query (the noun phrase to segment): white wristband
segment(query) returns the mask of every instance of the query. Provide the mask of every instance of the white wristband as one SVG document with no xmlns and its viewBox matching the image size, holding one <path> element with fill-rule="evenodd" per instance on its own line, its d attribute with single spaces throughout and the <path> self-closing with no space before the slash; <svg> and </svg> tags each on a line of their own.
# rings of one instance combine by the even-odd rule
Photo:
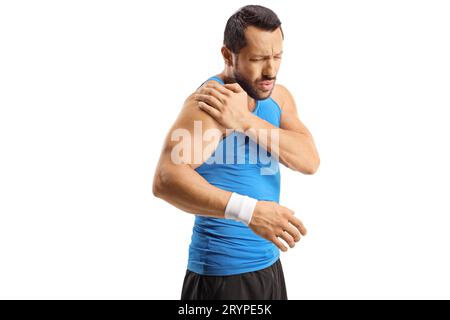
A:
<svg viewBox="0 0 450 320">
<path fill-rule="evenodd" d="M 253 213 L 253 212 L 258 200 L 250 197 L 233 192 L 227 204 L 225 211 L 225 218 L 234 220 L 241 221 L 247 225 L 250 223 Z"/>
</svg>

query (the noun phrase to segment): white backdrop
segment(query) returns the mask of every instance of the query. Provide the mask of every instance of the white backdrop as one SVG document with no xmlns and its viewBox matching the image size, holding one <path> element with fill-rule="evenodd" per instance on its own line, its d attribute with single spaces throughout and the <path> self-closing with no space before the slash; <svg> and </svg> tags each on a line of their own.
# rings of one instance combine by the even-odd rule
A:
<svg viewBox="0 0 450 320">
<path fill-rule="evenodd" d="M 3 1 L 0 8 L 0 299 L 179 299 L 194 217 L 152 196 L 152 178 L 164 137 L 186 97 L 210 76 L 222 71 L 221 44 L 227 18 L 248 1 L 164 1 L 156 5 L 151 1 Z M 446 1 L 389 1 L 259 1 L 279 14 L 285 34 L 283 63 L 277 80 L 294 94 L 301 118 L 313 134 L 321 157 L 321 166 L 315 175 L 307 176 L 282 168 L 281 204 L 294 209 L 310 231 L 293 250 L 281 254 L 290 299 L 450 298 L 449 168 L 450 48 L 450 4 Z"/>
</svg>

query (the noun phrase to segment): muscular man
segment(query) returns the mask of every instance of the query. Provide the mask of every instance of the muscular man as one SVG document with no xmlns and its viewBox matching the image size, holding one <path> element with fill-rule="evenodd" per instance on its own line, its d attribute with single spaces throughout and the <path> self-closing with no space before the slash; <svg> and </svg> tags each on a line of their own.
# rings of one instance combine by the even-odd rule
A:
<svg viewBox="0 0 450 320">
<path fill-rule="evenodd" d="M 287 295 L 279 250 L 287 251 L 287 245 L 292 248 L 307 231 L 293 211 L 279 204 L 280 180 L 278 162 L 296 171 L 306 174 L 313 174 L 319 166 L 319 156 L 310 132 L 299 119 L 293 97 L 285 87 L 275 82 L 280 65 L 283 50 L 282 46 L 284 38 L 280 21 L 274 12 L 262 6 L 250 5 L 241 8 L 230 17 L 225 27 L 224 44 L 221 50 L 225 65 L 223 72 L 209 78 L 192 94 L 186 99 L 180 114 L 167 135 L 154 178 L 153 194 L 182 210 L 196 215 L 189 252 L 189 259 L 180 299 L 287 299 Z"/>
</svg>

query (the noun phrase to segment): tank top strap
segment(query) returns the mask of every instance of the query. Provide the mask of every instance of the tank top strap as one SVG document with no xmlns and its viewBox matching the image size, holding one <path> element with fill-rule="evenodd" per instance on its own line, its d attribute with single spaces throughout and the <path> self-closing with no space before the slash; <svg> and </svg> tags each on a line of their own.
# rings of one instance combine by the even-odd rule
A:
<svg viewBox="0 0 450 320">
<path fill-rule="evenodd" d="M 215 80 L 222 84 L 223 85 L 224 85 L 224 81 L 218 77 L 217 76 L 214 76 L 210 77 L 201 84 L 196 90 L 197 90 L 206 82 L 210 80 Z"/>
</svg>

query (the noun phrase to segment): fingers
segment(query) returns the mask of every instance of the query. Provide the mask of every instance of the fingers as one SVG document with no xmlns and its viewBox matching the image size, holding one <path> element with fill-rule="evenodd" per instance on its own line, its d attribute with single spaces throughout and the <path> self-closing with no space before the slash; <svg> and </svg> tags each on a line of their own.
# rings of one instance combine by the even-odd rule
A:
<svg viewBox="0 0 450 320">
<path fill-rule="evenodd" d="M 301 234 L 298 229 L 293 226 L 289 224 L 287 224 L 284 228 L 287 233 L 292 237 L 295 242 L 298 242 L 300 240 L 301 236 Z"/>
<path fill-rule="evenodd" d="M 259 201 L 260 206 L 256 206 L 254 215 L 252 219 L 253 223 L 249 226 L 255 233 L 272 242 L 283 252 L 287 251 L 289 247 L 294 249 L 296 242 L 300 241 L 302 235 L 306 235 L 306 229 L 301 221 L 294 216 L 294 212 L 291 210 L 274 202 L 266 201 Z"/>
<path fill-rule="evenodd" d="M 222 111 L 223 106 L 221 102 L 215 97 L 207 94 L 203 94 L 197 93 L 195 94 L 194 95 L 194 99 L 198 101 L 201 101 L 215 108 L 219 111 Z"/>
<path fill-rule="evenodd" d="M 287 210 L 287 214 L 285 214 L 285 218 L 287 218 L 289 222 L 290 223 L 298 229 L 303 236 L 307 234 L 307 231 L 305 227 L 301 221 L 296 217 L 294 216 L 295 214 L 296 213 L 288 208 L 284 207 L 283 208 Z"/>
<path fill-rule="evenodd" d="M 305 236 L 307 234 L 307 230 L 303 224 L 299 219 L 292 215 L 287 220 L 293 225 L 300 231 L 301 235 Z"/>
<path fill-rule="evenodd" d="M 207 86 L 201 89 L 200 89 L 198 93 L 200 94 L 209 95 L 216 98 L 220 103 L 225 104 L 226 98 L 227 100 L 227 95 L 221 90 L 216 87 Z"/>
<path fill-rule="evenodd" d="M 201 93 L 202 90 L 213 89 L 217 90 L 220 93 L 226 96 L 229 96 L 234 91 L 215 81 L 211 81 L 209 82 L 208 82 L 204 85 L 200 87 L 197 91 L 199 93 Z"/>
<path fill-rule="evenodd" d="M 206 87 L 214 88 L 215 89 L 221 93 L 226 96 L 227 96 L 234 92 L 223 85 L 220 84 L 214 81 L 213 83 L 209 83 Z"/>
<path fill-rule="evenodd" d="M 221 112 L 219 111 L 215 108 L 201 101 L 199 101 L 198 104 L 199 108 L 210 115 L 212 117 L 218 122 L 221 114 Z"/>
<path fill-rule="evenodd" d="M 231 90 L 232 91 L 236 93 L 242 92 L 243 90 L 239 84 L 237 83 L 233 83 L 229 84 L 225 84 L 224 87 Z"/>
<path fill-rule="evenodd" d="M 242 88 L 236 83 L 232 84 L 221 85 L 215 81 L 212 81 L 207 83 L 203 86 L 198 89 L 194 95 L 194 99 L 205 102 L 206 103 L 220 111 L 222 111 L 226 101 L 230 94 L 234 92 L 241 92 Z"/>
<path fill-rule="evenodd" d="M 288 233 L 286 232 L 283 232 L 277 236 L 282 239 L 288 244 L 290 248 L 293 248 L 295 246 L 295 242 L 293 237 Z"/>
<path fill-rule="evenodd" d="M 283 244 L 277 237 L 273 237 L 271 240 L 278 248 L 284 252 L 288 251 L 287 250 L 287 247 L 283 245 Z"/>
</svg>

